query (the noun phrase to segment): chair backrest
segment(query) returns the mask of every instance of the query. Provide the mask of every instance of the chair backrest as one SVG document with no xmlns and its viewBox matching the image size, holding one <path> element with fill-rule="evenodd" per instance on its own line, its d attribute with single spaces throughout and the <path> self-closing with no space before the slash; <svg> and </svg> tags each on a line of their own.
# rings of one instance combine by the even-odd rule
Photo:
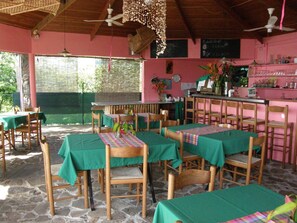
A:
<svg viewBox="0 0 297 223">
<path fill-rule="evenodd" d="M 160 114 L 164 115 L 166 121 L 168 118 L 169 114 L 169 110 L 160 109 Z"/>
<path fill-rule="evenodd" d="M 250 169 L 251 167 L 252 162 L 253 152 L 255 149 L 259 149 L 260 146 L 261 152 L 261 166 L 263 166 L 265 161 L 266 151 L 266 136 L 264 133 L 263 135 L 258 137 L 259 138 L 250 137 L 249 144 L 248 159 L 247 164 L 247 168 Z"/>
<path fill-rule="evenodd" d="M 231 113 L 232 114 L 237 115 L 235 116 L 239 117 L 239 103 L 234 101 L 226 101 L 225 104 L 225 117 L 229 114 L 230 114 L 230 110 L 234 110 L 235 108 L 235 113 Z"/>
<path fill-rule="evenodd" d="M 124 109 L 118 109 L 117 111 L 116 109 L 114 114 L 125 114 L 126 112 L 126 110 Z"/>
<path fill-rule="evenodd" d="M 158 122 L 165 121 L 165 116 L 162 114 L 154 114 L 148 113 L 147 122 L 147 129 L 149 132 L 150 128 L 150 122 Z M 160 124 L 161 126 L 161 123 Z M 158 130 L 159 132 L 159 129 Z"/>
<path fill-rule="evenodd" d="M 178 142 L 179 144 L 179 150 L 181 158 L 183 158 L 184 141 L 183 137 L 183 133 L 181 131 L 179 132 L 174 132 L 167 129 L 169 128 L 165 127 L 164 132 L 165 137 L 168 138 L 172 139 Z"/>
<path fill-rule="evenodd" d="M 147 175 L 147 171 L 148 151 L 148 147 L 145 143 L 143 146 L 144 147 L 133 147 L 129 146 L 123 147 L 111 148 L 109 144 L 107 144 L 106 147 L 106 178 L 109 179 L 110 179 L 110 161 L 112 157 L 119 158 L 128 158 L 139 157 L 143 157 L 143 174 L 145 178 Z"/>
<path fill-rule="evenodd" d="M 122 115 L 118 114 L 117 117 L 117 122 L 121 124 L 125 123 L 134 125 L 134 130 L 137 131 L 138 131 L 138 116 L 137 114 L 133 115 Z"/>
<path fill-rule="evenodd" d="M 265 124 L 267 127 L 268 122 L 271 121 L 270 118 L 270 114 L 273 113 L 279 113 L 284 114 L 280 117 L 284 120 L 282 121 L 287 127 L 288 121 L 288 113 L 289 109 L 288 105 L 282 106 L 272 106 L 266 105 L 265 118 L 265 123 L 267 124 Z M 279 119 L 278 121 L 280 121 Z"/>
<path fill-rule="evenodd" d="M 113 129 L 109 127 L 105 127 L 103 128 L 99 128 L 99 132 L 97 133 L 108 133 L 113 132 Z"/>
<path fill-rule="evenodd" d="M 101 124 L 101 117 L 100 113 L 97 113 L 97 114 L 94 112 L 92 112 L 92 133 L 98 133 L 100 132 Z"/>
<path fill-rule="evenodd" d="M 181 189 L 186 186 L 197 184 L 209 184 L 208 187 L 208 191 L 213 191 L 214 187 L 216 171 L 216 169 L 214 166 L 210 166 L 210 170 L 206 170 L 190 169 L 184 171 L 180 174 L 178 176 L 174 176 L 171 172 L 169 175 L 168 180 L 168 199 L 172 199 L 174 196 L 174 191 L 178 189 Z"/>
<path fill-rule="evenodd" d="M 195 98 L 195 106 L 196 110 L 201 111 L 207 112 L 206 111 L 206 99 L 204 98 Z"/>
<path fill-rule="evenodd" d="M 164 120 L 166 121 L 161 120 L 160 124 L 160 128 L 173 126 L 177 126 L 180 125 L 180 120 L 178 119 L 176 120 Z"/>
<path fill-rule="evenodd" d="M 40 112 L 40 107 L 27 107 L 29 108 L 25 108 L 24 111 L 26 111 L 31 112 L 29 111 L 34 112 L 38 112 L 36 113 Z"/>
<path fill-rule="evenodd" d="M 30 132 L 34 130 L 35 131 L 38 131 L 39 129 L 39 124 L 35 124 L 38 123 L 39 123 L 39 118 L 38 113 L 31 113 L 27 115 L 27 119 L 28 131 L 30 131 Z M 33 128 L 34 126 L 34 129 Z"/>
</svg>

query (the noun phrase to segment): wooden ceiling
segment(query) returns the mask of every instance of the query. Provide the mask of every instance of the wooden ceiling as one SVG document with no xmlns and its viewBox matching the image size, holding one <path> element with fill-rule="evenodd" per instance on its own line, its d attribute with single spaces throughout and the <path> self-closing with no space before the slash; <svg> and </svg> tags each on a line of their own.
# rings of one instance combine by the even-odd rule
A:
<svg viewBox="0 0 297 223">
<path fill-rule="evenodd" d="M 279 18 L 275 25 L 279 25 L 283 0 L 167 0 L 167 13 L 166 22 L 167 26 L 166 33 L 167 38 L 191 38 L 194 43 L 197 38 L 255 38 L 262 41 L 263 37 L 278 35 L 289 32 L 274 30 L 268 34 L 266 29 L 250 32 L 246 32 L 242 30 L 258 27 L 261 27 L 267 24 L 269 16 L 266 8 L 275 8 L 273 14 Z M 127 22 L 122 26 L 116 26 L 108 27 L 106 22 L 98 23 L 87 23 L 82 20 L 87 19 L 105 19 L 107 16 L 107 9 L 109 3 L 114 10 L 112 14 L 115 15 L 122 12 L 123 0 L 67 0 L 65 4 L 61 4 L 60 8 L 56 16 L 50 15 L 46 13 L 38 11 L 29 12 L 12 16 L 7 14 L 0 13 L 0 23 L 35 31 L 33 30 L 46 31 L 50 31 L 78 33 L 89 34 L 92 40 L 96 35 L 104 35 L 125 36 L 136 33 L 136 29 L 142 26 L 138 23 L 134 22 Z M 285 14 L 283 22 L 283 26 L 297 29 L 297 1 L 293 0 L 286 1 Z"/>
</svg>

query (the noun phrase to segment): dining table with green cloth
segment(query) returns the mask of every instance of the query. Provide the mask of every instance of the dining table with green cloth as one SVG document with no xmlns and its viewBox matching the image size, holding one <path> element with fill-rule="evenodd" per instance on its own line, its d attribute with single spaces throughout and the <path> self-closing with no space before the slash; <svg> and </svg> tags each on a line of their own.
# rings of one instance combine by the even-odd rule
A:
<svg viewBox="0 0 297 223">
<path fill-rule="evenodd" d="M 102 121 L 104 126 L 107 126 L 112 128 L 114 125 L 114 124 L 116 121 L 118 114 L 103 114 L 102 117 Z M 137 113 L 138 119 L 138 129 L 147 129 L 147 118 L 149 113 Z M 159 122 L 150 122 L 150 129 L 159 128 L 160 125 Z M 122 115 L 127 115 L 125 114 L 119 114 Z"/>
<path fill-rule="evenodd" d="M 285 197 L 265 187 L 255 184 L 251 184 L 246 186 L 238 186 L 222 190 L 218 190 L 210 192 L 206 192 L 198 194 L 160 201 L 157 206 L 154 214 L 153 223 L 163 223 L 168 222 L 172 223 L 180 220 L 184 223 L 214 223 L 223 222 L 249 215 L 250 215 L 256 212 L 264 212 L 272 210 L 279 206 L 285 202 Z"/>
<path fill-rule="evenodd" d="M 210 162 L 210 164 L 218 167 L 222 167 L 225 162 L 225 156 L 242 152 L 248 151 L 249 141 L 249 137 L 257 137 L 257 133 L 242 131 L 243 130 L 226 129 L 225 131 L 212 133 L 203 135 L 199 135 L 197 145 L 188 142 L 184 142 L 184 149 L 190 153 L 198 155 L 202 157 L 206 160 Z M 168 127 L 168 130 L 175 132 L 180 131 L 186 131 L 192 129 L 207 127 L 208 125 L 197 123 L 192 123 L 183 125 Z M 164 129 L 162 129 L 161 134 L 165 135 L 164 134 Z"/>
<path fill-rule="evenodd" d="M 74 186 L 77 177 L 76 170 L 91 170 L 105 168 L 105 144 L 99 136 L 98 134 L 71 134 L 66 136 L 58 153 L 64 160 L 58 174 L 61 177 Z M 149 146 L 149 153 L 148 162 L 151 163 L 166 160 L 173 160 L 173 166 L 178 167 L 182 162 L 176 142 L 170 139 L 167 139 L 160 135 L 153 132 L 146 131 L 142 132 L 136 132 L 136 137 Z M 117 158 L 111 160 L 111 166 L 116 167 L 134 164 L 140 164 L 143 160 L 140 158 L 129 158 L 121 159 Z"/>
<path fill-rule="evenodd" d="M 9 112 L 5 113 L 1 113 L 0 116 L 0 122 L 4 123 L 3 124 L 4 130 L 14 129 L 18 127 L 20 125 L 26 123 L 27 119 L 27 115 L 30 113 L 35 113 L 33 112 L 17 112 L 17 114 L 16 114 L 12 112 Z M 43 112 L 39 112 L 38 115 L 40 120 L 44 121 L 42 122 L 45 123 L 46 121 L 46 117 L 44 113 Z"/>
</svg>

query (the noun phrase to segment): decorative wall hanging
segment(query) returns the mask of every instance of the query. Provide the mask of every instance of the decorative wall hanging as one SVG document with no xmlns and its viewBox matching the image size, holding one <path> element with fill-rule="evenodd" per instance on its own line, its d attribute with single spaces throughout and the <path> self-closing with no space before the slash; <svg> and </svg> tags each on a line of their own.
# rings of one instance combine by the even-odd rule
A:
<svg viewBox="0 0 297 223">
<path fill-rule="evenodd" d="M 13 15 L 19 14 L 32 11 L 41 11 L 56 15 L 58 8 L 59 10 L 60 5 L 60 1 L 58 0 L 4 0 L 0 1 L 0 12 L 8 14 Z"/>
<path fill-rule="evenodd" d="M 155 31 L 157 36 L 156 39 L 157 46 L 156 57 L 157 57 L 161 54 L 163 54 L 166 48 L 166 0 L 123 0 L 123 22 L 132 21 L 138 22 L 142 24 Z"/>
</svg>

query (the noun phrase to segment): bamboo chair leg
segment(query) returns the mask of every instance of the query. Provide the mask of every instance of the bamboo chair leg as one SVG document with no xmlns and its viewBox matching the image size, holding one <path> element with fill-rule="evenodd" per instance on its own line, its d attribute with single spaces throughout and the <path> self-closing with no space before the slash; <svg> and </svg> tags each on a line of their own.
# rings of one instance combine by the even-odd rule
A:
<svg viewBox="0 0 297 223">
<path fill-rule="evenodd" d="M 84 180 L 83 178 L 84 182 L 84 188 L 83 186 L 84 190 L 84 204 L 85 208 L 89 208 L 88 195 L 88 184 L 87 175 L 87 171 L 84 171 L 83 176 Z"/>
<path fill-rule="evenodd" d="M 82 178 L 78 177 L 77 182 L 77 188 L 78 190 L 77 195 L 80 196 L 82 195 L 82 190 L 81 183 L 81 179 Z"/>
<path fill-rule="evenodd" d="M 168 167 L 167 164 L 168 166 L 168 162 L 166 159 L 164 162 L 164 180 L 167 181 L 168 175 Z"/>
</svg>

